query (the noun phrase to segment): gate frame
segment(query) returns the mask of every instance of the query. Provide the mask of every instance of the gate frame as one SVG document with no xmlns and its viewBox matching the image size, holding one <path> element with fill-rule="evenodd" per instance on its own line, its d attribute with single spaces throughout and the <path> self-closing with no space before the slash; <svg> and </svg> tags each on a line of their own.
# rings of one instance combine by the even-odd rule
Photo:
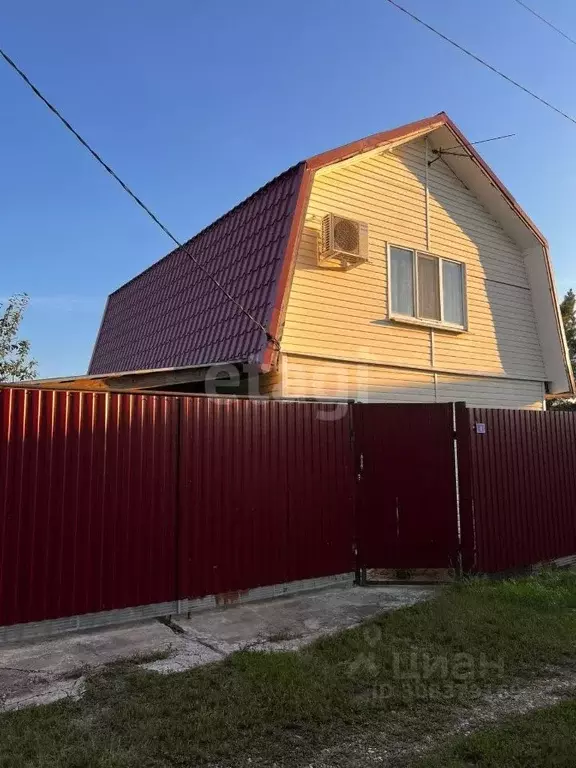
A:
<svg viewBox="0 0 576 768">
<path fill-rule="evenodd" d="M 460 450 L 459 442 L 460 436 L 458 427 L 467 411 L 465 402 L 442 403 L 383 403 L 355 402 L 353 410 L 357 410 L 356 426 L 354 430 L 355 441 L 353 448 L 357 466 L 356 483 L 356 523 L 355 530 L 357 569 L 357 583 L 361 585 L 376 583 L 367 579 L 367 571 L 376 568 L 401 570 L 392 566 L 387 566 L 384 558 L 381 566 L 364 565 L 364 559 L 362 555 L 362 542 L 361 527 L 363 523 L 363 515 L 368 514 L 364 508 L 365 502 L 362 496 L 362 484 L 365 466 L 365 460 L 368 453 L 366 437 L 364 433 L 364 420 L 368 408 L 377 407 L 389 409 L 407 407 L 415 409 L 421 408 L 424 415 L 426 409 L 451 409 L 450 425 L 451 453 L 452 458 L 450 464 L 454 494 L 453 517 L 453 526 L 454 541 L 446 547 L 452 550 L 452 555 L 449 555 L 450 563 L 443 566 L 406 566 L 406 570 L 444 569 L 453 571 L 458 579 L 464 574 L 466 557 L 463 551 L 464 528 L 467 534 L 467 524 L 462 521 L 469 506 L 469 473 L 466 466 L 461 470 L 461 462 L 466 464 L 467 454 L 466 443 Z M 394 583 L 431 583 L 431 581 L 394 579 Z M 446 436 L 438 434 L 442 441 Z"/>
</svg>

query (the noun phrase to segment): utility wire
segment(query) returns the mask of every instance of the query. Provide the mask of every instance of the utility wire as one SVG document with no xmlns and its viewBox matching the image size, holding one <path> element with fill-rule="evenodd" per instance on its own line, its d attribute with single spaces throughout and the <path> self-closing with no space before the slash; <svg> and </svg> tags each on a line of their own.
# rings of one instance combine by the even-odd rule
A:
<svg viewBox="0 0 576 768">
<path fill-rule="evenodd" d="M 182 248 L 188 257 L 234 305 L 260 329 L 265 333 L 267 340 L 273 344 L 276 350 L 280 352 L 280 343 L 240 302 L 236 300 L 218 280 L 200 263 L 196 257 L 187 250 L 186 245 L 179 241 L 151 210 L 132 190 L 73 127 L 60 112 L 40 91 L 30 80 L 27 76 L 5 52 L 0 47 L 0 55 L 7 63 L 22 79 L 35 94 L 89 152 L 94 158 L 115 180 L 123 189 L 178 247 Z"/>
<path fill-rule="evenodd" d="M 533 9 L 520 0 L 515 0 L 518 4 L 545 24 L 563 37 L 567 40 L 574 45 L 576 45 L 576 40 L 564 32 Z"/>
<path fill-rule="evenodd" d="M 574 124 L 576 124 L 576 119 L 563 111 L 510 77 L 441 32 L 405 8 L 394 0 L 385 0 L 389 3 L 448 43 L 510 83 Z"/>
<path fill-rule="evenodd" d="M 436 156 L 433 160 L 428 162 L 428 166 L 430 166 L 444 155 L 448 155 L 460 157 L 465 157 L 469 158 L 471 154 L 464 154 L 460 152 L 458 153 L 450 150 L 462 149 L 462 145 L 461 144 L 443 148 L 433 149 L 432 151 Z M 508 134 L 468 143 L 472 145 L 476 145 L 509 138 L 515 136 L 515 134 Z"/>
<path fill-rule="evenodd" d="M 504 139 L 513 137 L 517 134 L 509 134 L 490 138 L 473 142 L 468 143 L 472 145 L 476 145 Z M 446 152 L 453 149 L 457 149 L 461 148 L 461 145 L 455 145 L 441 150 L 442 152 Z"/>
</svg>

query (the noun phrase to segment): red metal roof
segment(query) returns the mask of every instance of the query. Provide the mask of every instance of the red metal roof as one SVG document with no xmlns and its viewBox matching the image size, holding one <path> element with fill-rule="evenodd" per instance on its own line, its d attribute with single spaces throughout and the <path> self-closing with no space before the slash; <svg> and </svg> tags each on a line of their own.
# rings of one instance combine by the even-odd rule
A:
<svg viewBox="0 0 576 768">
<path fill-rule="evenodd" d="M 256 361 L 267 344 L 265 334 L 198 269 L 182 248 L 178 248 L 110 295 L 90 365 L 89 374 L 195 366 L 219 362 Z M 274 179 L 186 243 L 185 248 L 195 256 L 252 315 L 264 325 L 268 325 L 276 292 L 277 279 L 283 262 L 294 216 L 304 163 L 300 163 Z"/>
<path fill-rule="evenodd" d="M 88 374 L 200 366 L 214 363 L 237 362 L 257 363 L 266 371 L 274 364 L 274 345 L 266 340 L 266 335 L 207 278 L 184 253 L 182 248 L 178 248 L 109 296 Z M 280 175 L 186 243 L 186 247 L 275 338 L 280 338 L 285 304 L 296 255 L 297 245 L 314 174 L 318 169 L 415 134 L 447 126 L 547 250 L 546 241 L 493 172 L 446 114 L 442 112 L 437 115 L 362 139 L 307 159 Z"/>
</svg>

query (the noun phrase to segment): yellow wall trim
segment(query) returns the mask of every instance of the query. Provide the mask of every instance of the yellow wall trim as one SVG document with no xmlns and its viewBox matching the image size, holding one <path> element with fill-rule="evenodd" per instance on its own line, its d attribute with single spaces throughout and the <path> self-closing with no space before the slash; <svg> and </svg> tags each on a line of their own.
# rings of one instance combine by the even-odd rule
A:
<svg viewBox="0 0 576 768">
<path fill-rule="evenodd" d="M 399 370 L 409 370 L 427 373 L 433 373 L 475 378 L 483 378 L 514 381 L 520 381 L 535 382 L 545 384 L 543 380 L 528 376 L 498 374 L 490 372 L 463 370 L 427 366 L 423 366 L 401 363 L 373 361 L 365 358 L 352 358 L 334 355 L 318 355 L 300 352 L 296 353 L 291 352 L 290 354 L 284 356 L 284 360 L 288 359 L 299 358 L 330 362 L 330 361 L 351 364 L 355 364 L 369 366 L 375 366 L 386 369 Z"/>
<path fill-rule="evenodd" d="M 470 407 L 543 409 L 543 385 L 541 381 L 520 380 L 500 377 L 481 377 L 398 368 L 363 362 L 350 362 L 293 355 L 284 355 L 282 370 L 283 376 L 283 393 L 285 397 L 298 397 L 335 398 L 364 402 L 403 403 L 431 403 L 465 401 Z"/>
</svg>

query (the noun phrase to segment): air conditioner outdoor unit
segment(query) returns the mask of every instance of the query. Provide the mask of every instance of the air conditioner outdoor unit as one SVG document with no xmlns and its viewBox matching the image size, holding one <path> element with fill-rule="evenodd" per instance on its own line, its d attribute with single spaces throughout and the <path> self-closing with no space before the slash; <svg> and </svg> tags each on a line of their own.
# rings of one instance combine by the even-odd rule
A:
<svg viewBox="0 0 576 768">
<path fill-rule="evenodd" d="M 333 214 L 327 214 L 322 220 L 321 241 L 318 256 L 318 265 L 323 266 L 333 266 L 337 264 L 346 269 L 364 263 L 368 261 L 368 225 L 365 223 L 337 216 Z"/>
</svg>

